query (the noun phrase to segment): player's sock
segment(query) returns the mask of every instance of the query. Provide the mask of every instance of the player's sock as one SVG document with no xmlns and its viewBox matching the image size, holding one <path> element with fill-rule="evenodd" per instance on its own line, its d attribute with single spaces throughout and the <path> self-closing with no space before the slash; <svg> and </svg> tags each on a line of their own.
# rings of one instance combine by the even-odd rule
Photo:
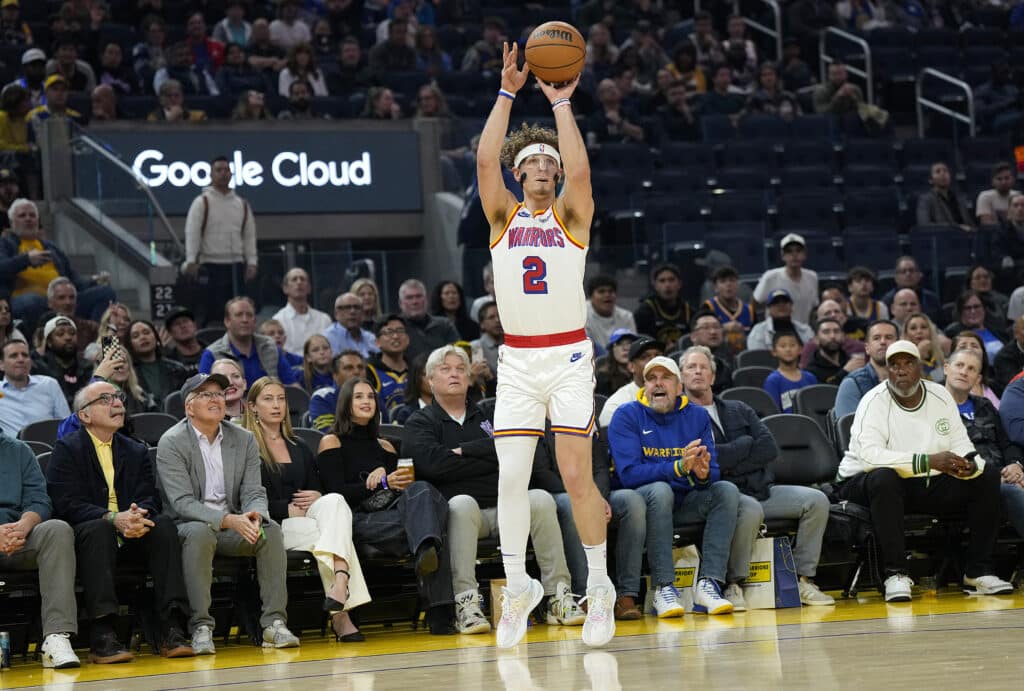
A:
<svg viewBox="0 0 1024 691">
<path fill-rule="evenodd" d="M 606 541 L 596 545 L 582 545 L 587 559 L 588 571 L 587 588 L 603 585 L 613 585 L 607 573 L 607 545 Z"/>
<path fill-rule="evenodd" d="M 525 568 L 525 555 L 530 526 L 530 507 L 528 489 L 537 437 L 499 437 L 494 440 L 499 462 L 498 522 L 503 561 L 509 590 L 515 593 L 521 592 L 530 584 Z"/>
</svg>

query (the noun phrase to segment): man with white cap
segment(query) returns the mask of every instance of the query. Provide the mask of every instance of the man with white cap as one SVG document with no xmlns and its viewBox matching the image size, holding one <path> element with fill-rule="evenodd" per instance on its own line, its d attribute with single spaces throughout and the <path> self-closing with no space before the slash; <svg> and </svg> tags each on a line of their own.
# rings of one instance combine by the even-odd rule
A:
<svg viewBox="0 0 1024 691">
<path fill-rule="evenodd" d="M 71 318 L 58 314 L 47 321 L 43 330 L 43 348 L 32 355 L 32 368 L 34 373 L 52 377 L 60 384 L 69 405 L 77 392 L 89 383 L 92 373 L 92 367 L 78 355 L 77 344 L 77 327 Z"/>
<path fill-rule="evenodd" d="M 728 562 L 737 521 L 739 491 L 733 483 L 721 481 L 710 416 L 703 407 L 691 403 L 683 393 L 679 367 L 673 359 L 659 355 L 648 361 L 643 370 L 644 385 L 636 401 L 618 407 L 608 429 L 608 437 L 616 478 L 623 487 L 634 489 L 646 497 L 672 493 L 674 501 L 673 524 L 705 523 L 701 549 L 702 557 L 698 579 L 694 586 L 694 612 L 725 614 L 733 611 L 733 604 L 722 596 L 722 584 L 739 580 L 734 574 L 727 574 Z M 648 556 L 655 590 L 654 605 L 659 616 L 680 616 L 682 611 L 674 585 L 674 568 L 672 560 L 672 523 L 648 525 Z"/>
<path fill-rule="evenodd" d="M 22 74 L 11 83 L 22 87 L 29 91 L 32 106 L 35 107 L 46 103 L 43 84 L 46 77 L 46 68 L 47 56 L 43 50 L 33 47 L 25 51 L 21 57 L 21 66 Z"/>
<path fill-rule="evenodd" d="M 801 322 L 807 322 L 819 298 L 818 276 L 814 271 L 802 268 L 806 258 L 806 242 L 800 234 L 790 233 L 782 238 L 779 244 L 783 266 L 766 271 L 761 277 L 752 295 L 758 303 L 767 304 L 769 295 L 776 289 L 784 289 L 788 292 L 793 302 L 793 314 L 795 319 Z"/>
<path fill-rule="evenodd" d="M 1010 594 L 1014 586 L 993 574 L 991 558 L 1001 518 L 1000 476 L 997 468 L 978 455 L 962 421 L 955 401 L 943 386 L 923 379 L 919 349 L 909 341 L 897 340 L 885 351 L 889 377 L 864 395 L 857 406 L 849 448 L 838 469 L 839 497 L 869 507 L 885 574 L 884 592 L 886 602 L 910 601 L 912 581 L 907 572 L 903 518 L 907 512 L 943 515 L 967 515 L 969 538 L 963 588 L 968 592 L 987 595 Z"/>
</svg>

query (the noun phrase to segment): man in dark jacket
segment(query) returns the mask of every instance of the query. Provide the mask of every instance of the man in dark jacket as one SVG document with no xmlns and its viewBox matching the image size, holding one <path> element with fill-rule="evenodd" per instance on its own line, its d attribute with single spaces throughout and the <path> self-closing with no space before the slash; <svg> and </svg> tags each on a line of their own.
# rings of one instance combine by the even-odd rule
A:
<svg viewBox="0 0 1024 691">
<path fill-rule="evenodd" d="M 55 316 L 46 322 L 43 332 L 43 351 L 32 351 L 32 373 L 51 377 L 59 383 L 69 405 L 76 393 L 88 383 L 92 375 L 93 368 L 77 354 L 77 330 L 73 320 L 64 316 Z"/>
<path fill-rule="evenodd" d="M 1012 379 L 1024 369 L 1024 317 L 1018 317 L 1014 324 L 1013 331 L 1013 339 L 1007 343 L 996 355 L 993 361 L 994 376 L 992 383 L 992 387 L 997 396 L 1001 396 L 1006 387 Z"/>
<path fill-rule="evenodd" d="M 731 560 L 749 559 L 753 546 L 753 537 L 765 519 L 799 519 L 796 545 L 793 551 L 799 580 L 800 601 L 806 605 L 834 605 L 832 597 L 820 591 L 813 581 L 829 516 L 829 501 L 822 492 L 814 488 L 792 485 L 775 485 L 769 465 L 779 453 L 772 435 L 749 406 L 739 401 L 727 401 L 713 397 L 712 388 L 715 375 L 714 359 L 706 348 L 697 346 L 684 352 L 680 360 L 684 391 L 690 402 L 704 408 L 710 414 L 722 477 L 736 485 L 741 491 L 736 531 L 734 536 Z M 737 609 L 745 608 L 742 590 L 736 583 L 729 583 L 725 595 Z"/>
<path fill-rule="evenodd" d="M 403 454 L 413 459 L 417 478 L 433 484 L 449 501 L 448 537 L 456 602 L 456 626 L 460 633 L 487 633 L 491 626 L 480 609 L 475 569 L 478 539 L 497 536 L 498 461 L 493 438 L 493 426 L 479 407 L 467 400 L 470 363 L 465 351 L 456 346 L 444 346 L 433 351 L 426 362 L 426 374 L 433 393 L 433 403 L 413 413 L 406 421 L 403 438 Z M 557 519 L 556 503 L 549 493 L 540 489 L 530 489 L 530 533 L 548 602 L 546 607 L 548 624 L 582 625 L 584 617 L 570 590 L 570 576 Z"/>
<path fill-rule="evenodd" d="M 667 350 L 671 349 L 681 336 L 688 332 L 691 316 L 691 309 L 682 296 L 682 280 L 680 268 L 674 264 L 666 263 L 655 267 L 651 273 L 652 294 L 644 298 L 634 312 L 636 327 L 638 334 L 651 336 L 662 343 Z"/>
<path fill-rule="evenodd" d="M 163 623 L 160 654 L 165 657 L 181 657 L 194 655 L 183 634 L 190 608 L 183 580 L 180 542 L 174 522 L 160 513 L 161 505 L 156 489 L 154 474 L 146 445 L 118 433 L 125 420 L 124 395 L 111 383 L 99 381 L 83 388 L 75 397 L 74 408 L 82 428 L 57 442 L 47 469 L 48 487 L 56 515 L 73 526 L 86 611 L 92 622 L 90 660 L 96 663 L 128 662 L 133 656 L 118 640 L 113 626 L 119 607 L 115 586 L 118 565 L 128 562 L 145 563 L 154 582 L 156 606 Z"/>
<path fill-rule="evenodd" d="M 843 345 L 845 338 L 842 326 L 836 319 L 827 318 L 819 320 L 816 326 L 815 336 L 816 346 L 813 351 L 811 358 L 805 369 L 813 374 L 817 379 L 819 383 L 825 384 L 838 385 L 848 373 L 858 369 L 866 362 L 862 353 L 854 360 L 845 351 Z"/>
<path fill-rule="evenodd" d="M 406 358 L 410 361 L 422 353 L 429 353 L 434 350 L 462 339 L 453 324 L 446 318 L 427 314 L 427 296 L 425 284 L 416 279 L 408 279 L 399 286 L 399 304 L 401 315 L 404 320 L 409 339 L 409 344 L 406 350 Z"/>
</svg>

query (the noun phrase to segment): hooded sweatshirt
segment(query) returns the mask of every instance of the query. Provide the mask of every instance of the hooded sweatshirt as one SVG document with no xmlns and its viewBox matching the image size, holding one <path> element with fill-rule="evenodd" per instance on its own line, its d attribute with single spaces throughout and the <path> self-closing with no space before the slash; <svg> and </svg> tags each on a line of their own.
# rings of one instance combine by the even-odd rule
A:
<svg viewBox="0 0 1024 691">
<path fill-rule="evenodd" d="M 231 190 L 224 195 L 209 185 L 191 204 L 186 220 L 185 232 L 186 240 L 186 263 L 232 264 L 244 262 L 252 266 L 257 266 L 256 229 L 254 216 L 246 201 Z"/>
<path fill-rule="evenodd" d="M 677 506 L 689 491 L 705 489 L 720 479 L 720 474 L 709 413 L 701 407 L 691 404 L 685 396 L 678 398 L 676 407 L 664 414 L 653 411 L 641 389 L 635 401 L 622 405 L 616 410 L 608 430 L 608 437 L 614 468 L 614 475 L 622 487 L 633 488 L 660 481 L 669 483 L 673 490 Z M 682 460 L 686 445 L 699 438 L 710 454 L 709 474 L 706 480 L 699 480 L 692 472 L 682 473 Z"/>
</svg>

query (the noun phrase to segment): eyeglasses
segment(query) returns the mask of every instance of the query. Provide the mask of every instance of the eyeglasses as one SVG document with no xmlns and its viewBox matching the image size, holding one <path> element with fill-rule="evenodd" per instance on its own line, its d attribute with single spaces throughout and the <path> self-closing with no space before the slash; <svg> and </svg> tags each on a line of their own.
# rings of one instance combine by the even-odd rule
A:
<svg viewBox="0 0 1024 691">
<path fill-rule="evenodd" d="M 227 397 L 225 391 L 201 391 L 193 394 L 192 399 L 199 399 L 204 401 L 223 400 Z"/>
<path fill-rule="evenodd" d="M 116 400 L 123 404 L 126 400 L 126 394 L 123 392 L 119 392 L 115 393 L 106 393 L 100 394 L 97 398 L 90 401 L 81 407 L 84 409 L 94 404 L 99 403 L 105 406 L 112 406 L 113 402 Z"/>
<path fill-rule="evenodd" d="M 336 305 L 335 308 L 336 311 L 350 311 L 361 310 L 363 306 L 356 304 L 349 305 Z"/>
<path fill-rule="evenodd" d="M 387 329 L 383 329 L 378 333 L 382 336 L 387 337 L 403 335 L 407 333 L 405 328 L 389 328 Z"/>
</svg>

